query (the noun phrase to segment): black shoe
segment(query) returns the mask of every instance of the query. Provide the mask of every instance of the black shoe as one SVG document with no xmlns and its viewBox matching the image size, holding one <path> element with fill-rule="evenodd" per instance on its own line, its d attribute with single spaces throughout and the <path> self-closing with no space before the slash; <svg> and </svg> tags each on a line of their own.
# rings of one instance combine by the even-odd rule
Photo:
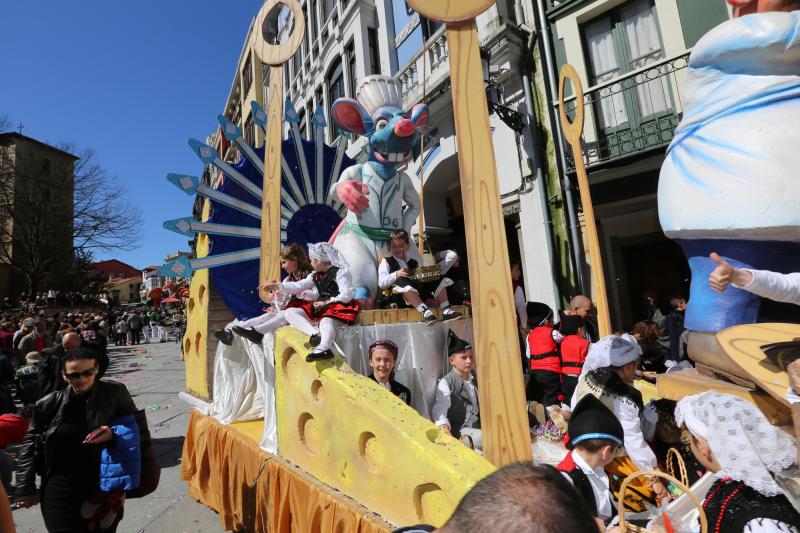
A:
<svg viewBox="0 0 800 533">
<path fill-rule="evenodd" d="M 224 329 L 219 329 L 214 331 L 214 336 L 221 342 L 225 345 L 231 346 L 233 341 L 233 334 L 230 330 Z"/>
<path fill-rule="evenodd" d="M 448 309 L 448 310 L 443 312 L 443 317 L 444 321 L 449 321 L 456 320 L 464 317 L 463 316 L 462 314 L 449 308 Z"/>
<path fill-rule="evenodd" d="M 438 320 L 435 315 L 431 312 L 424 314 L 423 317 L 422 322 L 427 326 L 429 326 L 434 324 L 438 322 Z"/>
<path fill-rule="evenodd" d="M 253 329 L 246 329 L 239 326 L 233 326 L 233 332 L 240 336 L 245 338 L 256 344 L 261 344 L 264 335 L 258 332 Z"/>
<path fill-rule="evenodd" d="M 320 344 L 321 340 L 321 338 L 320 334 L 314 334 L 312 335 L 311 335 L 307 344 L 311 347 L 316 347 Z"/>
<path fill-rule="evenodd" d="M 334 356 L 333 352 L 330 349 L 319 352 L 313 352 L 309 353 L 306 357 L 306 362 L 315 362 L 321 360 L 332 359 Z"/>
</svg>

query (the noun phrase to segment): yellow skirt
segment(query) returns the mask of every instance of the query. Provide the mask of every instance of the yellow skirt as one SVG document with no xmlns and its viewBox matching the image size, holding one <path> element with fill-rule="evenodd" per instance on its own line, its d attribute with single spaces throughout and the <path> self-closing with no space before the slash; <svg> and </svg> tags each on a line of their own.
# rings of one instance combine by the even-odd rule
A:
<svg viewBox="0 0 800 533">
<path fill-rule="evenodd" d="M 645 501 L 649 504 L 656 505 L 655 494 L 648 484 L 648 478 L 644 477 L 638 477 L 628 484 L 623 503 L 625 507 L 626 511 L 637 512 L 645 511 Z M 617 458 L 611 463 L 604 468 L 609 477 L 610 485 L 610 489 L 614 496 L 615 501 L 619 502 L 619 490 L 624 479 L 631 474 L 639 470 L 628 456 L 625 456 Z"/>
</svg>

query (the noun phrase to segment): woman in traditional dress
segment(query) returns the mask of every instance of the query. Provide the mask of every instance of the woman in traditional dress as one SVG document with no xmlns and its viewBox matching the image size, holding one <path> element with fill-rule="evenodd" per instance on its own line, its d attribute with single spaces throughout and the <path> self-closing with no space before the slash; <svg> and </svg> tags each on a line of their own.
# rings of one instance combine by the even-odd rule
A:
<svg viewBox="0 0 800 533">
<path fill-rule="evenodd" d="M 703 505 L 709 523 L 709 531 L 729 533 L 798 533 L 800 529 L 800 514 L 792 506 L 773 476 L 795 463 L 795 447 L 790 437 L 769 422 L 754 405 L 738 397 L 713 391 L 699 394 L 688 396 L 678 402 L 675 413 L 677 423 L 688 430 L 692 452 L 697 459 L 716 479 L 706 496 Z"/>
<path fill-rule="evenodd" d="M 646 441 L 654 437 L 657 415 L 654 407 L 644 406 L 641 393 L 633 386 L 641 350 L 635 338 L 628 334 L 606 336 L 590 346 L 571 404 L 573 408 L 586 394 L 592 394 L 604 403 L 618 418 L 624 430 L 624 446 L 626 455 L 618 458 L 606 468 L 612 483 L 612 491 L 617 493 L 621 482 L 628 475 L 639 470 L 657 470 L 658 466 L 655 454 Z M 644 503 L 660 500 L 667 496 L 666 487 L 655 477 L 647 481 L 635 481 L 625 496 L 625 507 L 635 512 L 644 510 Z"/>
</svg>

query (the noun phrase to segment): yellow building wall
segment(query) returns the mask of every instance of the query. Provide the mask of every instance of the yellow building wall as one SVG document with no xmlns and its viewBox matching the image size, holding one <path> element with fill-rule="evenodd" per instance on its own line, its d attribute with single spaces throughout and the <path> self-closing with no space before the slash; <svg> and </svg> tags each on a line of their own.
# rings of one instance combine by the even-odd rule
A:
<svg viewBox="0 0 800 533">
<path fill-rule="evenodd" d="M 206 401 L 212 401 L 211 378 L 209 371 L 207 348 L 209 305 L 209 272 L 206 268 L 193 273 L 190 288 L 190 295 L 188 305 L 188 315 L 186 332 L 183 338 L 183 345 L 186 375 L 185 380 L 186 391 Z M 207 235 L 202 233 L 197 235 L 196 257 L 204 257 L 208 255 L 209 249 L 209 240 Z M 210 205 L 208 201 L 204 201 L 202 220 L 207 220 L 210 214 Z"/>
<path fill-rule="evenodd" d="M 413 409 L 368 378 L 354 373 L 341 358 L 315 363 L 305 363 L 307 337 L 291 327 L 279 329 L 276 338 L 276 397 L 278 428 L 278 447 L 280 455 L 326 484 L 344 493 L 387 520 L 396 524 L 430 523 L 439 526 L 447 520 L 463 495 L 479 480 L 495 470 L 493 465 L 422 417 Z"/>
</svg>

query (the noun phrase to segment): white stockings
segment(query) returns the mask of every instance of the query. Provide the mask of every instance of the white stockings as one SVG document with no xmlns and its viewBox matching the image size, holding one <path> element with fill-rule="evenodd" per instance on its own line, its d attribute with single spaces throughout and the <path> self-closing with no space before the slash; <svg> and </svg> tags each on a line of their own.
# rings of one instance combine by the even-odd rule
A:
<svg viewBox="0 0 800 533">
<path fill-rule="evenodd" d="M 339 324 L 338 320 L 328 317 L 322 318 L 318 328 L 313 325 L 303 310 L 298 308 L 290 308 L 284 311 L 284 319 L 295 328 L 310 336 L 319 333 L 321 340 L 319 345 L 315 348 L 314 352 L 321 352 L 330 349 L 334 341 Z"/>
</svg>

